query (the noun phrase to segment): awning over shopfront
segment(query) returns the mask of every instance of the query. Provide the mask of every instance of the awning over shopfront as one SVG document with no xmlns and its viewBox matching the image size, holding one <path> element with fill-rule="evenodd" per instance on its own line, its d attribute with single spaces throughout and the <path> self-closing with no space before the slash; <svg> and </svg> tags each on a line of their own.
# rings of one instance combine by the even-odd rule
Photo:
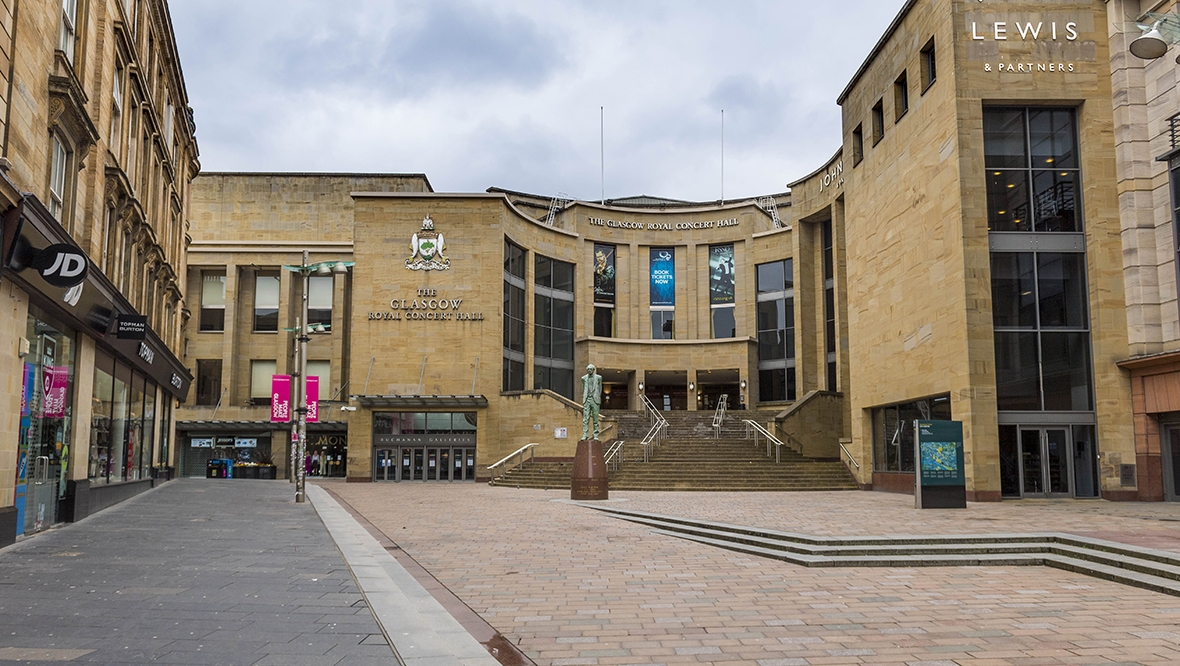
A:
<svg viewBox="0 0 1180 666">
<path fill-rule="evenodd" d="M 269 432 L 277 430 L 289 430 L 290 423 L 275 423 L 268 421 L 236 420 L 183 420 L 177 422 L 177 428 L 179 432 L 210 434 L 225 433 L 229 434 L 251 432 Z M 343 432 L 347 431 L 347 423 L 338 421 L 327 421 L 321 422 L 307 423 L 307 432 L 312 433 Z"/>
<path fill-rule="evenodd" d="M 385 408 L 401 410 L 452 410 L 485 408 L 489 405 L 487 398 L 482 395 L 352 395 L 349 399 L 358 401 L 361 406 L 368 408 Z"/>
</svg>

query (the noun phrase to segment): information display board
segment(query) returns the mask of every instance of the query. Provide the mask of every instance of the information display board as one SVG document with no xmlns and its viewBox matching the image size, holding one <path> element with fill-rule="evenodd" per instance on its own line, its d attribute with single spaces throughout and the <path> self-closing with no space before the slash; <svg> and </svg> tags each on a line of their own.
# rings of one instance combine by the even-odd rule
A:
<svg viewBox="0 0 1180 666">
<path fill-rule="evenodd" d="M 917 470 L 915 488 L 915 504 L 917 508 L 966 508 L 964 447 L 961 421 L 916 420 L 914 424 L 915 440 L 915 458 Z"/>
</svg>

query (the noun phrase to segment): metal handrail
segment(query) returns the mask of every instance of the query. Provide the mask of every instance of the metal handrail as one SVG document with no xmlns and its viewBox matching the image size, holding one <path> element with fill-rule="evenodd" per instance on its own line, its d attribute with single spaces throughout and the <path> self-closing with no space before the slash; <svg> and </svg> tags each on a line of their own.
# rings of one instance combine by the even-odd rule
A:
<svg viewBox="0 0 1180 666">
<path fill-rule="evenodd" d="M 861 466 L 853 457 L 851 453 L 846 449 L 843 443 L 839 443 L 839 447 L 844 454 L 848 456 L 849 461 L 859 470 Z"/>
<path fill-rule="evenodd" d="M 517 466 L 522 465 L 524 453 L 529 452 L 529 462 L 535 461 L 535 448 L 539 445 L 535 443 L 529 443 L 497 462 L 487 467 L 487 469 L 492 471 L 492 476 L 495 480 L 495 468 L 504 466 L 500 478 L 503 479 L 507 472 L 511 469 L 506 464 L 514 457 L 518 457 Z"/>
<path fill-rule="evenodd" d="M 712 425 L 714 432 L 714 440 L 720 439 L 720 431 L 726 414 L 728 394 L 722 394 L 720 398 L 714 414 Z"/>
<path fill-rule="evenodd" d="M 641 443 L 643 448 L 643 460 L 645 463 L 649 462 L 653 450 L 661 444 L 663 439 L 666 435 L 668 423 L 665 419 L 652 425 L 648 432 L 645 436 Z"/>
<path fill-rule="evenodd" d="M 746 432 L 747 440 L 753 433 L 753 439 L 756 446 L 758 445 L 758 435 L 760 434 L 767 439 L 767 456 L 770 457 L 770 446 L 775 444 L 775 459 L 776 463 L 780 462 L 780 452 L 783 442 L 768 431 L 765 427 L 753 420 L 746 419 L 742 421 L 746 424 Z"/>
<path fill-rule="evenodd" d="M 613 471 L 617 471 L 620 463 L 624 458 L 624 440 L 615 440 L 615 442 L 607 452 L 605 458 L 605 463 L 608 468 Z"/>
<path fill-rule="evenodd" d="M 640 394 L 640 397 L 653 423 L 661 422 L 667 424 L 666 418 L 665 418 L 645 394 Z"/>
</svg>

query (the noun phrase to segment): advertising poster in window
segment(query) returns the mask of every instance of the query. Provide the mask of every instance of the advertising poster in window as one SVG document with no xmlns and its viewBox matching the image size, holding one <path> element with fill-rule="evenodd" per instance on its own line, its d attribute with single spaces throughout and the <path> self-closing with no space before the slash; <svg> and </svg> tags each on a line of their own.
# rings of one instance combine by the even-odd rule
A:
<svg viewBox="0 0 1180 666">
<path fill-rule="evenodd" d="M 710 270 L 710 305 L 729 304 L 735 303 L 734 250 L 734 245 L 710 246 L 709 266 Z"/>
<path fill-rule="evenodd" d="M 615 281 L 616 271 L 615 266 L 616 248 L 612 245 L 595 244 L 594 249 L 594 302 L 599 303 L 615 304 L 616 285 Z"/>
<path fill-rule="evenodd" d="M 650 248 L 650 306 L 675 306 L 675 271 L 674 248 Z"/>
<path fill-rule="evenodd" d="M 43 418 L 64 418 L 66 409 L 67 393 L 69 374 L 69 368 L 65 366 L 43 366 Z"/>
</svg>

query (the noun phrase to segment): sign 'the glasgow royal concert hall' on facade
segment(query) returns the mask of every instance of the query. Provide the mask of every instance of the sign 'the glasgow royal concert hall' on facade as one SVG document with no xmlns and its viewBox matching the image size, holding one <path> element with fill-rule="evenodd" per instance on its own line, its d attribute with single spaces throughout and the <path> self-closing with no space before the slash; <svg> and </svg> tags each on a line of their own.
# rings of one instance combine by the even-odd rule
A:
<svg viewBox="0 0 1180 666">
<path fill-rule="evenodd" d="M 184 360 L 194 385 L 174 413 L 173 465 L 182 474 L 204 476 L 210 458 L 269 459 L 286 475 L 291 426 L 270 421 L 273 377 L 292 376 L 304 362 L 319 386 L 319 420 L 308 425 L 306 473 L 358 481 L 487 481 L 492 465 L 531 443 L 537 460 L 569 460 L 582 422 L 578 378 L 591 363 L 603 377 L 604 438 L 637 444 L 644 435 L 629 419 L 649 413 L 711 416 L 719 404 L 756 421 L 804 458 L 835 461 L 864 490 L 913 491 L 915 419 L 962 421 L 967 498 L 978 502 L 1031 497 L 1175 500 L 1180 480 L 1180 334 L 1171 181 L 1180 96 L 1174 92 L 1171 58 L 1145 62 L 1128 53 L 1137 20 L 1173 11 L 1172 2 L 916 0 L 906 3 L 837 100 L 843 121 L 837 154 L 783 192 L 738 202 L 690 202 L 644 196 L 587 203 L 497 189 L 479 193 L 437 193 L 422 174 L 202 173 L 191 182 L 185 292 Z M 311 325 L 306 359 L 296 359 L 295 329 Z M 318 269 L 305 279 L 295 270 L 304 252 Z"/>
</svg>

